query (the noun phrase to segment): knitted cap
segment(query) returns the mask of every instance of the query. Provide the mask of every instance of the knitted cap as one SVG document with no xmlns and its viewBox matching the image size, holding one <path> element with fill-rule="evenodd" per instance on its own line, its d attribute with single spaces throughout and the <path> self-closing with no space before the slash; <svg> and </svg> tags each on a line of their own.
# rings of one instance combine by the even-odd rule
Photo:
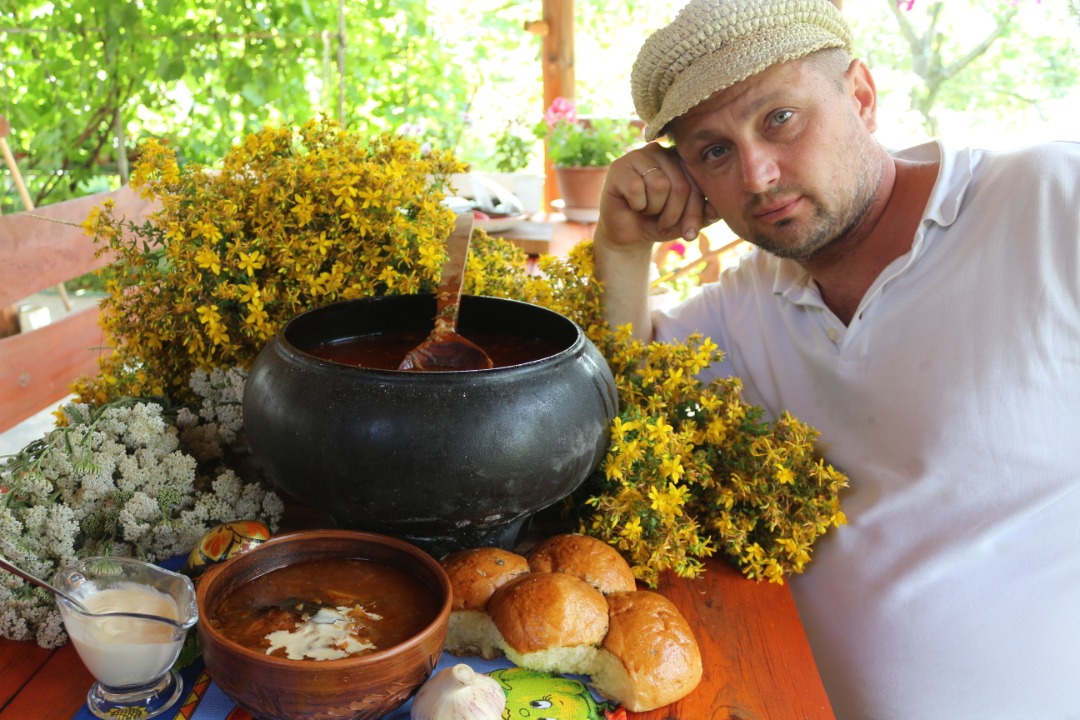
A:
<svg viewBox="0 0 1080 720">
<path fill-rule="evenodd" d="M 837 8 L 828 0 L 691 0 L 678 14 L 671 24 L 653 33 L 642 46 L 632 70 L 631 90 L 637 113 L 647 124 L 644 132 L 646 140 L 653 140 L 661 134 L 667 124 L 716 93 L 773 65 L 800 58 L 821 49 L 839 47 L 852 51 L 851 33 Z"/>
</svg>

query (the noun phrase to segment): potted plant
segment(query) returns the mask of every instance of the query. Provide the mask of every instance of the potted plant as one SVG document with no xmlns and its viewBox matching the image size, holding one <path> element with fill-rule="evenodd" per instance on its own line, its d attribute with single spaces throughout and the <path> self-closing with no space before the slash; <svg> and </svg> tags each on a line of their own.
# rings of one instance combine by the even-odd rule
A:
<svg viewBox="0 0 1080 720">
<path fill-rule="evenodd" d="M 567 220 L 594 223 L 598 216 L 599 201 L 608 166 L 631 147 L 637 138 L 637 132 L 628 121 L 599 118 L 584 119 L 578 116 L 575 101 L 560 97 L 554 100 L 535 129 L 537 136 L 546 140 L 548 155 L 554 166 Z"/>
<path fill-rule="evenodd" d="M 494 164 L 496 172 L 487 173 L 492 179 L 508 189 L 520 200 L 525 212 L 530 215 L 541 210 L 543 195 L 543 175 L 526 172 L 534 154 L 536 138 L 528 127 L 519 118 L 508 122 L 495 141 L 494 150 Z"/>
<path fill-rule="evenodd" d="M 532 140 L 529 133 L 520 120 L 510 120 L 496 139 L 494 149 L 495 169 L 501 173 L 516 173 L 526 169 L 532 157 L 534 149 Z"/>
</svg>

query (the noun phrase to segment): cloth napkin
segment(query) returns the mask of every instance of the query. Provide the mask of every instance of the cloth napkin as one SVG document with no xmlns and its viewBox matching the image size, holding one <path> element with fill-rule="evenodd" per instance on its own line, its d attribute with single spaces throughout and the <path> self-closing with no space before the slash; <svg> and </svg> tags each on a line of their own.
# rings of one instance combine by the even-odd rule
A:
<svg viewBox="0 0 1080 720">
<path fill-rule="evenodd" d="M 500 676 L 513 688 L 508 694 L 507 705 L 511 718 L 535 716 L 560 720 L 627 720 L 625 710 L 602 700 L 589 690 L 584 677 L 569 675 L 564 676 L 521 670 L 505 659 L 462 658 L 443 652 L 434 672 L 463 662 L 478 672 Z M 252 720 L 251 714 L 235 705 L 209 676 L 202 661 L 198 659 L 180 672 L 184 685 L 182 701 L 160 718 L 167 720 Z M 382 720 L 410 720 L 411 699 L 401 707 L 385 716 Z M 71 720 L 97 720 L 84 705 Z"/>
</svg>

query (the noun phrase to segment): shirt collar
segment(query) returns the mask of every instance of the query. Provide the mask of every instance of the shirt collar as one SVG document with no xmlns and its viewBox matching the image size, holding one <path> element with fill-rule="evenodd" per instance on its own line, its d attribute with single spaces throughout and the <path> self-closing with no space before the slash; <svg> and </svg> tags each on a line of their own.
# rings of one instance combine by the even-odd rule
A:
<svg viewBox="0 0 1080 720">
<path fill-rule="evenodd" d="M 943 141 L 937 140 L 912 147 L 892 154 L 895 158 L 921 162 L 940 162 L 939 173 L 922 218 L 923 223 L 930 221 L 942 226 L 949 226 L 955 222 L 960 211 L 964 196 L 971 183 L 973 175 L 973 160 L 971 148 L 955 149 Z"/>
</svg>

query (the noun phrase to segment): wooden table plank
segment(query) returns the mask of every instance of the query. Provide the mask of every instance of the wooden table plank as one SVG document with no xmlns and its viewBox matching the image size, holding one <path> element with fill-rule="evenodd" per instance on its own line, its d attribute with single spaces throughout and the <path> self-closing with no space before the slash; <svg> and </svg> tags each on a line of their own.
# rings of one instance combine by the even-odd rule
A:
<svg viewBox="0 0 1080 720">
<path fill-rule="evenodd" d="M 539 214 L 531 220 L 520 223 L 503 232 L 490 234 L 492 237 L 505 239 L 521 248 L 530 256 L 548 255 L 565 256 L 576 244 L 591 236 L 595 225 L 564 221 L 561 215 L 551 214 Z"/>
<path fill-rule="evenodd" d="M 666 708 L 649 713 L 631 715 L 632 720 L 695 720 L 707 718 L 721 720 L 769 720 L 776 718 L 831 720 L 835 718 L 823 686 L 789 589 L 785 586 L 747 580 L 735 569 L 723 561 L 712 559 L 706 562 L 707 572 L 696 580 L 682 580 L 668 573 L 662 576 L 658 591 L 673 601 L 690 621 L 697 634 L 703 657 L 703 682 L 690 695 Z"/>
<path fill-rule="evenodd" d="M 30 679 L 48 660 L 55 651 L 41 648 L 34 643 L 0 640 L 0 708 L 4 707 L 23 687 Z"/>
<path fill-rule="evenodd" d="M 549 254 L 553 235 L 555 228 L 555 224 L 551 222 L 544 222 L 526 221 L 518 224 L 505 231 L 497 233 L 489 233 L 492 237 L 505 239 L 521 248 L 527 255 L 534 255 Z"/>
<path fill-rule="evenodd" d="M 67 720 L 75 714 L 86 700 L 87 693 L 95 681 L 79 657 L 71 643 L 51 653 L 47 660 L 6 705 L 0 704 L 0 720 Z M 31 643 L 0 640 L 0 658 L 11 654 L 11 645 L 17 648 L 17 654 L 34 655 L 40 648 Z M 6 687 L 8 680 L 4 674 L 2 684 Z"/>
</svg>

